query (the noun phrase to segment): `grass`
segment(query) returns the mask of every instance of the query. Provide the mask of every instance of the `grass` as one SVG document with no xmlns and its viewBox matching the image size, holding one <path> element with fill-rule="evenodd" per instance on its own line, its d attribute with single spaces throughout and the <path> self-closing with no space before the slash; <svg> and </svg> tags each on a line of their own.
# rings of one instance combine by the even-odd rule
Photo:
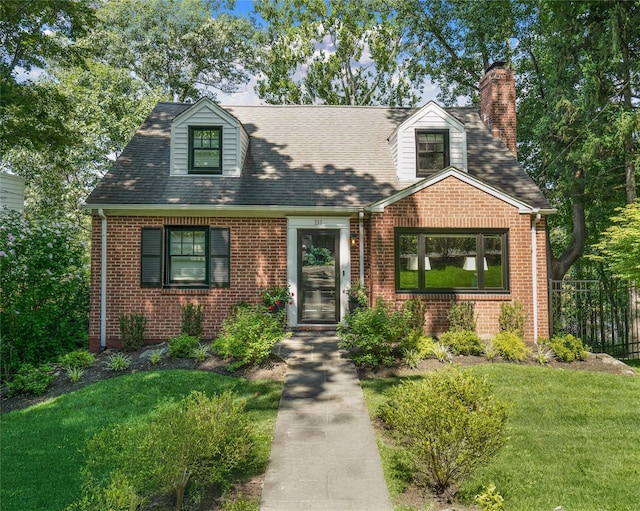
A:
<svg viewBox="0 0 640 511">
<path fill-rule="evenodd" d="M 146 421 L 160 402 L 170 399 L 180 399 L 196 389 L 211 395 L 229 389 L 247 400 L 247 410 L 252 416 L 260 441 L 258 471 L 266 468 L 282 385 L 278 382 L 256 382 L 199 371 L 169 370 L 135 373 L 103 381 L 27 409 L 8 413 L 1 416 L 0 472 L 2 476 L 0 495 L 3 511 L 41 510 L 52 511 L 62 510 L 79 497 L 81 481 L 80 472 L 84 464 L 83 449 L 88 439 L 100 430 L 122 422 L 137 423 Z"/>
<path fill-rule="evenodd" d="M 597 373 L 504 364 L 488 364 L 475 367 L 473 371 L 486 375 L 494 385 L 496 394 L 512 406 L 512 414 L 508 427 L 509 443 L 490 464 L 479 471 L 461 489 L 457 500 L 470 505 L 483 487 L 493 482 L 505 500 L 505 509 L 513 511 L 551 510 L 560 506 L 567 510 L 586 511 L 629 511 L 637 509 L 640 494 L 640 439 L 640 379 Z M 397 497 L 409 484 L 403 455 L 389 446 L 382 446 L 381 454 L 391 495 Z M 373 414 L 384 398 L 383 391 L 400 381 L 396 378 L 362 381 L 369 409 Z"/>
</svg>

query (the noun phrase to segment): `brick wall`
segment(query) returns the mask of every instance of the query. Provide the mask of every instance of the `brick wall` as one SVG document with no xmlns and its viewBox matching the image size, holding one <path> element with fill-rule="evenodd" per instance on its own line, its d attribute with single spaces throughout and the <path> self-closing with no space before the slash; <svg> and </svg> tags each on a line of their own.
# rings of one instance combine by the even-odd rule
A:
<svg viewBox="0 0 640 511">
<path fill-rule="evenodd" d="M 448 329 L 447 314 L 451 301 L 472 301 L 475 305 L 479 334 L 487 337 L 497 332 L 500 303 L 517 301 L 523 304 L 527 315 L 526 330 L 526 339 L 533 342 L 533 290 L 531 260 L 531 217 L 526 214 L 520 214 L 516 208 L 453 177 L 444 180 L 387 207 L 384 213 L 373 214 L 371 218 L 371 234 L 367 249 L 371 267 L 370 289 L 373 297 L 381 296 L 399 308 L 403 301 L 410 298 L 419 298 L 427 303 L 426 329 L 432 336 L 441 333 Z M 462 294 L 446 294 L 395 293 L 394 227 L 508 229 L 508 248 L 510 292 L 497 294 L 468 293 Z M 546 243 L 543 218 L 537 223 L 538 319 L 538 336 L 548 336 L 547 295 Z"/>
<path fill-rule="evenodd" d="M 240 301 L 258 303 L 261 298 L 260 291 L 275 284 L 286 285 L 286 219 L 262 219 L 171 217 L 108 217 L 107 280 L 107 347 L 119 347 L 119 315 L 132 313 L 143 314 L 147 317 L 146 342 L 150 344 L 165 341 L 168 337 L 180 334 L 181 322 L 181 306 L 189 302 L 202 305 L 204 309 L 204 339 L 216 337 L 231 305 Z M 222 289 L 188 290 L 182 289 L 140 288 L 140 237 L 142 227 L 161 227 L 174 225 L 221 227 L 230 228 L 231 242 L 231 288 Z M 100 341 L 100 270 L 101 222 L 100 217 L 94 217 L 92 231 L 92 275 L 90 325 L 90 348 L 97 351 Z"/>
</svg>

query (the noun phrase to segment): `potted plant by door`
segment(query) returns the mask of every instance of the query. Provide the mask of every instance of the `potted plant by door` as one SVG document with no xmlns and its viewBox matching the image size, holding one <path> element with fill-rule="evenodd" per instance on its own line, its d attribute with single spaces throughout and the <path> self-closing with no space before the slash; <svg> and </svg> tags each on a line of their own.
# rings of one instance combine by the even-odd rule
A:
<svg viewBox="0 0 640 511">
<path fill-rule="evenodd" d="M 292 293 L 289 292 L 288 287 L 284 286 L 275 286 L 273 287 L 262 291 L 263 304 L 272 314 L 281 314 L 284 316 L 286 312 L 286 305 L 292 303 Z"/>
<path fill-rule="evenodd" d="M 353 312 L 355 310 L 360 307 L 364 307 L 368 306 L 368 299 L 365 287 L 360 280 L 355 280 L 357 281 L 352 282 L 350 286 L 346 291 L 349 298 L 349 312 Z"/>
</svg>

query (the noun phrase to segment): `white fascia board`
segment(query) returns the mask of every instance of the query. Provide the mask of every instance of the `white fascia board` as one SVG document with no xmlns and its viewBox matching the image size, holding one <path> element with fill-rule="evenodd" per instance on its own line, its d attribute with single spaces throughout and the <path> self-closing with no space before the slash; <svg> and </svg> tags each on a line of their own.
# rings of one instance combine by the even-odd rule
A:
<svg viewBox="0 0 640 511">
<path fill-rule="evenodd" d="M 293 215 L 335 216 L 340 215 L 357 216 L 362 207 L 354 206 L 347 207 L 339 206 L 332 207 L 322 206 L 306 206 L 240 205 L 236 206 L 220 205 L 178 204 L 159 205 L 129 204 L 85 204 L 80 207 L 85 212 L 93 214 L 100 209 L 107 215 L 112 216 L 198 216 L 261 217 L 283 217 Z"/>
<path fill-rule="evenodd" d="M 219 105 L 215 103 L 208 98 L 205 97 L 200 99 L 195 103 L 177 115 L 173 120 L 172 125 L 174 126 L 178 126 L 188 121 L 188 118 L 204 109 L 208 109 L 213 113 L 225 119 L 230 125 L 243 126 L 238 119 Z"/>
<path fill-rule="evenodd" d="M 369 211 L 379 213 L 383 212 L 386 207 L 394 203 L 418 192 L 430 186 L 450 177 L 456 178 L 475 188 L 476 188 L 517 208 L 520 213 L 527 213 L 542 212 L 535 208 L 498 190 L 463 171 L 453 167 L 449 167 L 440 172 L 411 185 L 387 198 L 372 204 L 368 209 Z"/>
</svg>

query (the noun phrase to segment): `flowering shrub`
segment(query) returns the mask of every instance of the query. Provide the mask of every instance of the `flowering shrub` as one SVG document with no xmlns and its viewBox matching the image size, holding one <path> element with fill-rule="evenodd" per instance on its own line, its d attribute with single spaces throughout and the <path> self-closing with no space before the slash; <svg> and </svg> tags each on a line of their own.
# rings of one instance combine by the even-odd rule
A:
<svg viewBox="0 0 640 511">
<path fill-rule="evenodd" d="M 81 242 L 82 228 L 76 223 L 53 220 L 41 217 L 33 217 L 6 210 L 0 211 L 0 327 L 2 334 L 0 342 L 0 357 L 2 361 L 2 376 L 7 377 L 23 363 L 39 364 L 57 359 L 60 355 L 86 345 L 88 333 L 89 281 L 86 246 Z"/>
<path fill-rule="evenodd" d="M 292 300 L 293 294 L 289 292 L 288 287 L 284 286 L 274 286 L 273 288 L 262 290 L 263 304 L 271 311 L 284 306 L 287 304 L 293 304 Z"/>
</svg>

